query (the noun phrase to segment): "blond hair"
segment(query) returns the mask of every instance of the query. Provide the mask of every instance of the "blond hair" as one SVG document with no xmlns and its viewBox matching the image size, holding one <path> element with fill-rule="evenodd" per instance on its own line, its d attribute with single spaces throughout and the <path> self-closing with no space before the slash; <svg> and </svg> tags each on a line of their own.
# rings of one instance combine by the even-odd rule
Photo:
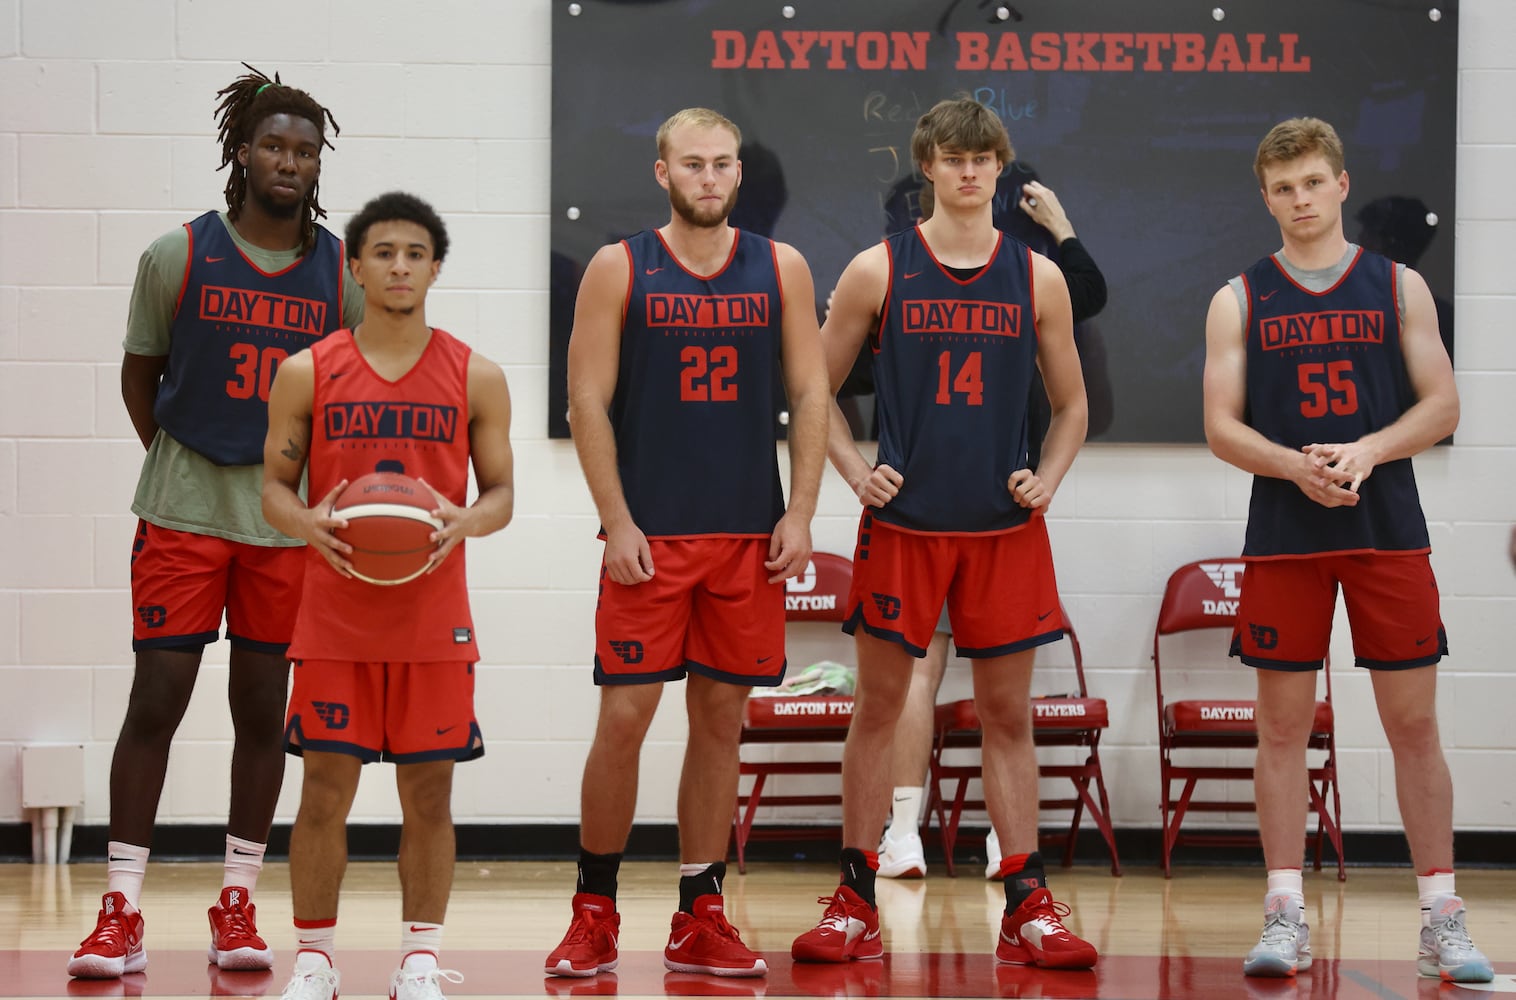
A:
<svg viewBox="0 0 1516 1000">
<path fill-rule="evenodd" d="M 741 131 L 736 124 L 718 112 L 703 107 L 694 107 L 680 110 L 672 115 L 661 125 L 656 134 L 656 141 L 660 160 L 666 158 L 669 138 L 673 130 L 683 125 L 688 125 L 699 128 L 724 128 L 731 132 L 740 148 L 742 141 Z"/>
<path fill-rule="evenodd" d="M 1258 146 L 1254 169 L 1260 185 L 1264 184 L 1264 174 L 1269 167 L 1318 153 L 1324 157 L 1335 176 L 1340 175 L 1344 168 L 1344 151 L 1342 141 L 1333 126 L 1323 120 L 1311 117 L 1297 117 L 1279 123 L 1268 132 Z"/>
<path fill-rule="evenodd" d="M 993 150 L 1003 168 L 1014 160 L 1014 153 L 1006 128 L 994 111 L 974 100 L 965 97 L 940 101 L 919 119 L 911 140 L 912 158 L 918 164 L 929 163 L 938 148 L 970 153 Z"/>
</svg>

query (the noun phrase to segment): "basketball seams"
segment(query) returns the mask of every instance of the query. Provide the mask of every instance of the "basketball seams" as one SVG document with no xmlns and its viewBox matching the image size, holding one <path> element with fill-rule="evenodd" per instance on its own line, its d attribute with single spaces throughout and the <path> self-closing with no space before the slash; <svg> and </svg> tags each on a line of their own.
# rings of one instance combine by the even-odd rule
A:
<svg viewBox="0 0 1516 1000">
<path fill-rule="evenodd" d="M 348 520 L 376 517 L 392 517 L 406 519 L 428 524 L 438 531 L 444 527 L 443 522 L 430 514 L 428 510 L 404 504 L 385 502 L 358 503 L 347 507 L 333 507 L 333 515 Z"/>
</svg>

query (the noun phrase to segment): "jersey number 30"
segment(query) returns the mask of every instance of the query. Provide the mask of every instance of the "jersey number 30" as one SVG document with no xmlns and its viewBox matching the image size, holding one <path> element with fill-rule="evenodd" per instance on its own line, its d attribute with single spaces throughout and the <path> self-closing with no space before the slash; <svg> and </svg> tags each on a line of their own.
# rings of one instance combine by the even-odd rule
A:
<svg viewBox="0 0 1516 1000">
<path fill-rule="evenodd" d="M 252 344 L 240 342 L 230 345 L 229 356 L 235 363 L 234 378 L 226 382 L 226 394 L 233 399 L 249 399 L 256 395 L 263 403 L 268 401 L 271 386 L 279 364 L 288 357 L 288 352 L 282 348 L 272 347 L 259 348 Z"/>
<path fill-rule="evenodd" d="M 1298 385 L 1305 397 L 1300 404 L 1301 415 L 1307 418 L 1318 418 L 1326 416 L 1328 412 L 1342 417 L 1358 411 L 1358 398 L 1356 386 L 1351 377 L 1353 363 L 1350 359 L 1323 363 L 1319 362 L 1302 363 L 1298 365 Z"/>
<path fill-rule="evenodd" d="M 719 346 L 711 348 L 690 345 L 681 349 L 680 401 L 737 401 L 738 388 L 734 381 L 738 368 L 738 353 L 734 346 Z"/>
</svg>

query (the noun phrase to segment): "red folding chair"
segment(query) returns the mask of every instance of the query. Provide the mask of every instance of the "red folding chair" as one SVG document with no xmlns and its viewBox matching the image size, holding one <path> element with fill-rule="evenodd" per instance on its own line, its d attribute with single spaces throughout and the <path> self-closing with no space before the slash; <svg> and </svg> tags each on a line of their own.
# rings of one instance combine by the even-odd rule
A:
<svg viewBox="0 0 1516 1000">
<path fill-rule="evenodd" d="M 1227 846 L 1260 844 L 1256 832 L 1213 832 L 1186 835 L 1180 830 L 1185 817 L 1192 812 L 1257 812 L 1253 799 L 1197 800 L 1193 797 L 1199 781 L 1253 781 L 1254 767 L 1196 762 L 1190 751 L 1223 751 L 1258 747 L 1254 700 L 1195 698 L 1166 700 L 1160 638 L 1201 629 L 1233 630 L 1245 564 L 1237 559 L 1214 559 L 1185 564 L 1172 573 L 1166 587 L 1154 634 L 1153 658 L 1161 763 L 1162 860 L 1165 877 L 1171 877 L 1171 854 L 1178 845 Z M 1316 833 L 1307 841 L 1314 844 L 1314 868 L 1321 870 L 1324 841 L 1329 841 L 1337 857 L 1339 880 L 1345 880 L 1330 670 L 1325 669 L 1325 699 L 1317 702 L 1308 748 L 1324 752 L 1324 760 L 1308 769 L 1309 808 L 1319 816 Z M 1173 794 L 1173 783 L 1184 782 L 1177 800 Z M 1171 672 L 1170 699 L 1176 683 Z M 1199 756 L 1214 761 L 1214 752 Z"/>
<path fill-rule="evenodd" d="M 742 746 L 781 744 L 817 748 L 830 745 L 832 755 L 845 740 L 852 711 L 852 696 L 818 695 L 757 697 L 748 699 L 739 745 L 739 783 L 745 775 L 754 779 L 747 793 L 739 789 L 734 810 L 733 837 L 739 872 L 746 873 L 745 849 L 749 840 L 811 839 L 828 835 L 840 837 L 840 825 L 824 826 L 781 825 L 754 827 L 759 806 L 836 806 L 841 804 L 840 781 L 838 792 L 803 794 L 763 794 L 770 775 L 840 775 L 841 761 L 825 754 L 814 759 L 758 760 L 740 759 Z M 790 622 L 843 622 L 852 573 L 851 559 L 836 554 L 815 552 L 806 571 L 786 584 L 786 619 Z M 801 669 L 791 662 L 789 670 Z"/>
<path fill-rule="evenodd" d="M 1063 866 L 1071 866 L 1079 828 L 1085 811 L 1098 828 L 1110 852 L 1112 875 L 1121 875 L 1098 747 L 1101 733 L 1110 724 L 1106 700 L 1088 696 L 1079 641 L 1067 613 L 1060 605 L 1063 629 L 1071 643 L 1077 690 L 1071 694 L 1034 697 L 1032 703 L 1034 718 L 1034 741 L 1037 746 L 1083 747 L 1089 750 L 1083 763 L 1039 765 L 1039 776 L 1068 778 L 1073 784 L 1073 796 L 1040 800 L 1040 810 L 1072 810 L 1072 819 L 1066 831 L 1044 832 L 1041 838 L 1063 845 Z M 982 777 L 980 760 L 969 763 L 945 763 L 944 752 L 960 748 L 982 748 L 981 726 L 972 698 L 936 706 L 924 830 L 934 817 L 939 827 L 948 874 L 955 875 L 953 852 L 963 810 L 986 808 L 983 799 L 967 799 L 968 782 Z M 957 782 L 950 799 L 945 793 L 945 782 Z"/>
</svg>

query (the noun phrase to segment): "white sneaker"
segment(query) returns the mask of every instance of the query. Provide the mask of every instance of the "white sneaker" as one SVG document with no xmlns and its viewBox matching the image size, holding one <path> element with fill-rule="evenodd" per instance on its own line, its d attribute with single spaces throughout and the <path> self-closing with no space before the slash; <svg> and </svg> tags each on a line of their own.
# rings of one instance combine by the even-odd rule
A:
<svg viewBox="0 0 1516 1000">
<path fill-rule="evenodd" d="M 443 979 L 456 984 L 464 982 L 464 976 L 455 970 L 432 968 L 424 970 L 408 970 L 402 967 L 396 970 L 392 976 L 389 994 L 391 1000 L 446 1000 L 438 980 Z"/>
<path fill-rule="evenodd" d="M 302 967 L 302 963 L 297 959 L 297 966 L 282 993 L 282 1000 L 335 1000 L 340 990 L 340 972 L 328 964 L 310 967 Z"/>
<path fill-rule="evenodd" d="M 877 851 L 879 864 L 877 875 L 883 878 L 923 878 L 926 873 L 923 846 L 919 834 L 914 831 L 897 840 L 886 829 Z"/>
<path fill-rule="evenodd" d="M 1265 920 L 1259 943 L 1252 948 L 1244 962 L 1245 976 L 1270 977 L 1288 977 L 1310 969 L 1312 962 L 1309 940 L 1309 928 L 1288 893 L 1278 893 L 1267 896 Z"/>
<path fill-rule="evenodd" d="M 997 834 L 992 826 L 986 840 L 986 856 L 987 862 L 985 870 L 985 879 L 991 881 L 999 880 L 999 870 L 1003 856 Z"/>
<path fill-rule="evenodd" d="M 1475 947 L 1465 927 L 1465 911 L 1462 899 L 1454 895 L 1441 895 L 1432 900 L 1432 924 L 1421 929 L 1417 967 L 1421 976 L 1438 978 L 1451 982 L 1489 982 L 1493 980 L 1493 969 L 1489 959 Z"/>
</svg>

